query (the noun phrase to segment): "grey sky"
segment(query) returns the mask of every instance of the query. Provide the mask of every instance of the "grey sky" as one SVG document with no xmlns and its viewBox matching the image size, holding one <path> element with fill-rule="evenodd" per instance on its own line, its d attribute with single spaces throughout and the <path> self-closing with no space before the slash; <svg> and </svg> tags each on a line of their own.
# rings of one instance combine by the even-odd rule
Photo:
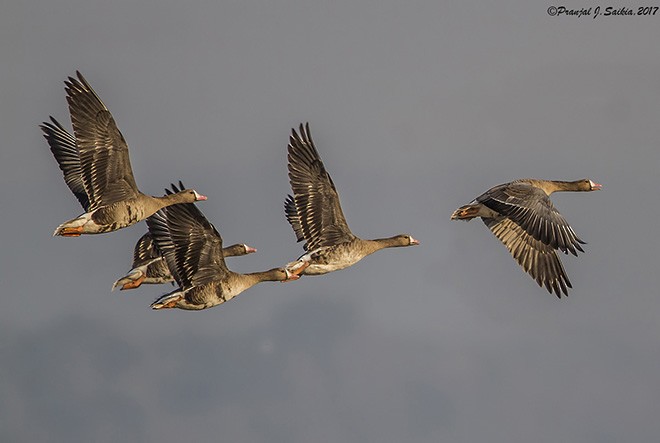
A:
<svg viewBox="0 0 660 443">
<path fill-rule="evenodd" d="M 1 272 L 0 347 L 0 441 L 93 441 L 388 442 L 650 442 L 660 436 L 660 350 L 658 236 L 660 173 L 660 12 L 650 17 L 550 17 L 545 10 L 554 2 L 502 1 L 481 6 L 439 1 L 223 1 L 219 2 L 28 0 L 5 5 L 0 16 L 0 132 Z M 422 242 L 420 247 L 381 251 L 347 270 L 285 284 L 263 283 L 222 306 L 203 312 L 153 312 L 147 306 L 170 286 L 150 286 L 122 293 L 110 293 L 111 284 L 129 268 L 134 242 L 147 230 L 144 223 L 110 234 L 69 239 L 50 237 L 55 226 L 81 213 L 36 125 L 52 115 L 70 127 L 63 81 L 79 68 L 109 107 L 129 144 L 137 183 L 144 192 L 155 194 L 179 178 L 210 198 L 198 205 L 228 243 L 247 242 L 260 252 L 230 261 L 230 268 L 244 272 L 268 269 L 296 258 L 302 251 L 283 215 L 282 201 L 287 193 L 286 148 L 290 127 L 309 120 L 316 145 L 338 188 L 350 227 L 360 237 L 382 237 L 408 231 Z M 562 258 L 574 288 L 567 300 L 559 300 L 535 285 L 482 223 L 449 222 L 452 211 L 494 185 L 520 177 L 571 179 L 589 177 L 605 186 L 598 193 L 557 195 L 553 200 L 586 244 L 586 253 Z M 566 7 L 598 6 L 579 2 Z"/>
</svg>

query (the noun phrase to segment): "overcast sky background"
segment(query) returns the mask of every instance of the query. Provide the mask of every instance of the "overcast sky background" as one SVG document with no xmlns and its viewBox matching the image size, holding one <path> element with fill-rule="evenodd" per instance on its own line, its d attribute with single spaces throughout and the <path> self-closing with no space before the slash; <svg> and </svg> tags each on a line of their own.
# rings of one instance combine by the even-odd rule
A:
<svg viewBox="0 0 660 443">
<path fill-rule="evenodd" d="M 650 442 L 660 436 L 660 282 L 658 221 L 660 217 L 660 17 L 550 17 L 546 11 L 554 2 L 500 1 L 481 6 L 439 1 L 177 1 L 23 0 L 4 5 L 0 17 L 0 179 L 1 183 L 0 438 L 3 442 L 136 441 L 337 442 Z M 52 115 L 71 128 L 62 82 L 79 68 L 109 107 L 128 143 L 137 183 L 144 192 L 157 195 L 171 182 L 179 179 L 210 198 L 198 205 L 228 243 L 247 242 L 259 253 L 230 260 L 229 267 L 240 272 L 263 270 L 294 260 L 302 251 L 283 215 L 282 201 L 288 192 L 286 149 L 290 128 L 309 120 L 316 145 L 338 188 L 350 228 L 366 239 L 409 232 L 422 242 L 419 247 L 381 251 L 347 270 L 286 284 L 264 282 L 226 304 L 203 312 L 151 311 L 148 305 L 171 286 L 146 286 L 134 291 L 110 293 L 111 283 L 129 269 L 134 242 L 147 230 L 144 223 L 110 234 L 77 238 L 51 238 L 54 228 L 82 211 L 66 185 L 37 125 Z M 575 289 L 561 301 L 536 285 L 481 222 L 450 222 L 452 211 L 494 185 L 522 177 L 574 180 L 585 176 L 605 185 L 601 192 L 557 195 L 552 199 L 587 245 L 585 255 L 561 257 Z M 585 1 L 564 4 L 576 8 L 599 6 Z"/>
</svg>

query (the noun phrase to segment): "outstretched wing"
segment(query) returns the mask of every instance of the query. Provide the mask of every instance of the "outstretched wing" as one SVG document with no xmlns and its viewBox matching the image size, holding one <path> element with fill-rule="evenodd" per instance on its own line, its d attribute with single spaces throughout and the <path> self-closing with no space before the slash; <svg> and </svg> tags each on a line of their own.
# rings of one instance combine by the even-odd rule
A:
<svg viewBox="0 0 660 443">
<path fill-rule="evenodd" d="M 555 293 L 560 299 L 562 293 L 568 295 L 568 288 L 573 288 L 555 249 L 534 238 L 519 225 L 506 217 L 502 217 L 498 219 L 482 218 L 485 224 L 501 242 L 505 245 L 516 261 L 540 286 L 544 286 L 551 293 Z"/>
<path fill-rule="evenodd" d="M 55 119 L 51 115 L 50 119 L 52 123 L 44 122 L 39 126 L 43 132 L 49 146 L 60 168 L 63 173 L 65 182 L 80 203 L 86 213 L 89 209 L 90 204 L 82 178 L 79 154 L 75 138 Z"/>
<path fill-rule="evenodd" d="M 309 124 L 300 124 L 300 135 L 293 128 L 288 147 L 288 167 L 290 183 L 294 195 L 285 201 L 285 209 L 287 217 L 293 228 L 298 241 L 305 240 L 304 250 L 314 250 L 320 247 L 329 246 L 350 241 L 355 238 L 348 226 L 343 213 L 335 186 L 330 176 L 327 172 L 314 145 L 309 128 Z"/>
<path fill-rule="evenodd" d="M 100 98 L 81 74 L 77 72 L 77 79 L 70 77 L 65 83 L 71 119 L 79 154 L 82 181 L 90 202 L 90 210 L 119 201 L 136 197 L 138 193 L 129 158 L 128 147 L 111 114 Z"/>
</svg>

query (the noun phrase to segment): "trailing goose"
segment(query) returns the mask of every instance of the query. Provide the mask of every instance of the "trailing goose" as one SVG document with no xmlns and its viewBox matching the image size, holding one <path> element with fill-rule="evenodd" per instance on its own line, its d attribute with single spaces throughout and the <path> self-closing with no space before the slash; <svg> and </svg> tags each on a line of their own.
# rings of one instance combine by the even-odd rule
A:
<svg viewBox="0 0 660 443">
<path fill-rule="evenodd" d="M 71 135 L 51 116 L 51 123 L 45 122 L 40 127 L 64 175 L 65 181 L 83 207 L 85 213 L 58 226 L 54 234 L 68 237 L 109 232 L 129 226 L 147 218 L 161 208 L 174 204 L 206 200 L 205 196 L 198 194 L 194 189 L 186 189 L 174 194 L 161 197 L 152 197 L 139 191 L 135 182 L 129 159 L 128 147 L 110 112 L 79 71 L 76 79 L 71 77 L 65 83 L 72 124 L 75 137 Z"/>
</svg>

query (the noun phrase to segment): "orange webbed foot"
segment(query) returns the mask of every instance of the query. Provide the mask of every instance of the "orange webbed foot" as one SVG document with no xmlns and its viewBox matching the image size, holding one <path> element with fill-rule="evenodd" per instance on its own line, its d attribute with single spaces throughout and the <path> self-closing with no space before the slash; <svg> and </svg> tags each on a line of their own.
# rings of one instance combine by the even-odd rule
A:
<svg viewBox="0 0 660 443">
<path fill-rule="evenodd" d="M 83 231 L 83 226 L 78 226 L 80 227 L 66 227 L 61 229 L 58 234 L 61 236 L 66 237 L 77 237 L 81 235 Z"/>
<path fill-rule="evenodd" d="M 127 290 L 134 289 L 140 287 L 142 283 L 145 279 L 147 275 L 142 275 L 142 276 L 135 280 L 124 284 L 120 289 L 121 290 Z"/>
<path fill-rule="evenodd" d="M 177 303 L 177 300 L 173 300 L 165 304 L 160 308 L 162 309 L 166 309 L 175 308 Z"/>
<path fill-rule="evenodd" d="M 287 275 L 288 273 L 287 279 L 282 282 L 285 282 L 294 281 L 300 279 L 301 275 L 306 268 L 309 267 L 310 263 L 306 261 L 293 269 L 287 268 Z"/>
</svg>

